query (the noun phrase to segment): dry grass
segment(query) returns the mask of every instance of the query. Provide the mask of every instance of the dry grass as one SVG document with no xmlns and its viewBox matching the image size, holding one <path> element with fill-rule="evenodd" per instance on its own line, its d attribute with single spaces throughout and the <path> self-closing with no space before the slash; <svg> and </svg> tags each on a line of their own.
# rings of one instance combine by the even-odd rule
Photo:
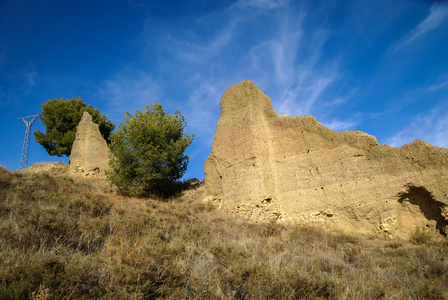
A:
<svg viewBox="0 0 448 300">
<path fill-rule="evenodd" d="M 416 231 L 409 241 L 391 241 L 380 237 L 354 236 L 313 227 L 289 227 L 274 223 L 261 225 L 251 224 L 222 215 L 211 206 L 193 203 L 194 197 L 181 196 L 167 200 L 127 198 L 111 193 L 107 186 L 98 182 L 75 182 L 68 177 L 39 174 L 11 173 L 0 167 L 0 299 L 448 299 L 448 246 L 446 240 L 438 240 L 422 231 Z"/>
</svg>

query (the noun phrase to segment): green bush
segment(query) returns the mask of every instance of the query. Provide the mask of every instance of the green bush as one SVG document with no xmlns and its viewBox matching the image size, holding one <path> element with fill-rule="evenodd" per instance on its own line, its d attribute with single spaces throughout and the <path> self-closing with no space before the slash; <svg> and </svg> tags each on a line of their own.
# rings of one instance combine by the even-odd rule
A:
<svg viewBox="0 0 448 300">
<path fill-rule="evenodd" d="M 186 170 L 189 158 L 183 151 L 191 144 L 193 137 L 183 133 L 186 124 L 182 115 L 177 110 L 173 116 L 165 113 L 161 105 L 157 103 L 145 107 L 143 111 L 139 110 L 133 115 L 126 113 L 125 122 L 118 124 L 118 130 L 111 135 L 110 149 L 113 155 L 110 162 L 112 170 L 106 173 L 109 180 L 123 191 L 133 195 L 141 196 L 153 192 L 166 192 L 171 184 L 182 177 Z"/>
</svg>

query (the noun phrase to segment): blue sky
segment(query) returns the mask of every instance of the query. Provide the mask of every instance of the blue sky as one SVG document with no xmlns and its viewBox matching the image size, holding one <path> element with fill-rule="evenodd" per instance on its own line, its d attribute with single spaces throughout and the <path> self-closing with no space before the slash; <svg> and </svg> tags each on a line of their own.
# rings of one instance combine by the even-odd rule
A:
<svg viewBox="0 0 448 300">
<path fill-rule="evenodd" d="M 140 0 L 118 1 L 60 1 L 0 0 L 0 119 L 1 131 L 0 164 L 11 170 L 18 170 L 26 125 L 17 118 L 40 113 L 42 103 L 50 99 L 79 97 L 104 113 L 114 122 L 123 121 L 125 112 L 133 113 L 140 108 L 158 101 L 170 114 L 179 108 L 187 121 L 187 132 L 196 136 L 188 151 L 190 162 L 185 178 L 203 178 L 203 164 L 211 150 L 214 133 L 220 112 L 220 100 L 227 87 L 243 80 L 250 79 L 271 98 L 277 113 L 293 115 L 311 114 L 321 123 L 336 131 L 360 130 L 376 136 L 380 143 L 399 147 L 418 138 L 441 147 L 448 147 L 448 3 L 444 1 L 400 0 L 300 0 L 146 1 Z M 69 160 L 49 156 L 32 135 L 28 164 Z M 38 120 L 32 129 L 46 130 Z"/>
</svg>

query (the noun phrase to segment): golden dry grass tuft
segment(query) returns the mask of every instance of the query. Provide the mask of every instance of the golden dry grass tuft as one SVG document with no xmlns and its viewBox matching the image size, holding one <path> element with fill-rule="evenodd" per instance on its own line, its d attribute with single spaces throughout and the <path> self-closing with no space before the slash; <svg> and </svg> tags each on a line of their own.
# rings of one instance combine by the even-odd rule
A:
<svg viewBox="0 0 448 300">
<path fill-rule="evenodd" d="M 448 245 L 445 238 L 438 239 L 421 230 L 416 231 L 409 241 L 388 239 L 376 236 L 355 236 L 314 227 L 285 226 L 277 223 L 253 224 L 222 215 L 211 206 L 194 202 L 194 189 L 167 199 L 130 198 L 114 194 L 103 182 L 79 182 L 60 174 L 55 175 L 9 172 L 0 167 L 0 299 L 448 299 Z M 183 185 L 184 189 L 198 187 L 196 183 Z"/>
</svg>

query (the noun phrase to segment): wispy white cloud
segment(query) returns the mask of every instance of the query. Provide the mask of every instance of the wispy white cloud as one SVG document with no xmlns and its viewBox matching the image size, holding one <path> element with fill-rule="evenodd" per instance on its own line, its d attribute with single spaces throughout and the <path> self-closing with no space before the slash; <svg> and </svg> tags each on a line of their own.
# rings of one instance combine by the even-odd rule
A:
<svg viewBox="0 0 448 300">
<path fill-rule="evenodd" d="M 164 57 L 171 55 L 171 56 L 181 60 L 183 64 L 206 64 L 210 60 L 222 54 L 233 40 L 235 33 L 243 18 L 238 16 L 230 18 L 224 18 L 226 21 L 216 25 L 214 22 L 215 18 L 205 18 L 198 20 L 192 20 L 197 26 L 217 28 L 210 33 L 198 32 L 189 28 L 181 30 L 177 28 L 168 30 L 162 35 L 158 37 L 156 45 L 161 48 L 157 50 L 164 53 Z M 148 19 L 145 26 L 146 34 L 148 38 L 147 43 L 149 48 L 152 48 L 154 44 L 154 28 L 166 25 L 154 24 L 152 19 Z"/>
<path fill-rule="evenodd" d="M 448 148 L 448 107 L 445 105 L 440 105 L 427 112 L 429 113 L 420 114 L 413 118 L 407 128 L 401 131 L 389 139 L 388 138 L 387 144 L 395 147 L 399 147 L 403 145 L 411 142 L 417 139 L 423 139 L 431 144 L 442 147 Z"/>
<path fill-rule="evenodd" d="M 152 30 L 157 27 L 148 20 L 146 30 L 148 53 L 160 53 L 160 58 L 157 63 L 158 70 L 176 70 L 174 75 L 184 94 L 185 101 L 177 103 L 188 124 L 187 132 L 195 133 L 194 146 L 186 150 L 192 161 L 204 160 L 210 152 L 220 111 L 220 100 L 227 87 L 242 80 L 251 79 L 270 97 L 277 112 L 290 115 L 310 114 L 321 108 L 327 99 L 324 95 L 341 77 L 339 73 L 341 57 L 336 55 L 329 60 L 325 59 L 327 43 L 332 36 L 324 25 L 309 31 L 309 22 L 313 17 L 309 10 L 299 5 L 293 5 L 288 1 L 262 0 L 239 0 L 218 15 L 202 16 L 198 19 L 191 20 L 192 27 L 178 29 L 168 24 L 162 34 Z M 329 114 L 322 117 L 319 121 L 337 131 L 352 129 L 358 122 Z M 336 99 L 334 95 L 325 105 L 328 111 L 345 103 L 346 99 Z M 118 89 L 119 95 L 123 86 L 117 77 L 106 83 L 103 88 Z M 158 78 L 147 78 L 150 86 Z M 170 91 L 165 91 L 163 95 L 169 95 Z M 173 68 L 173 62 L 180 62 Z M 206 30 L 196 30 L 206 26 Z M 146 76 L 141 76 L 144 81 Z"/>
<path fill-rule="evenodd" d="M 277 8 L 286 6 L 289 2 L 289 0 L 239 0 L 231 7 L 234 8 L 256 8 L 265 10 L 269 10 Z"/>
<path fill-rule="evenodd" d="M 204 146 L 211 146 L 216 127 L 216 123 L 218 119 L 220 106 L 219 101 L 222 95 L 220 94 L 222 89 L 218 88 L 217 85 L 209 82 L 204 82 L 194 89 L 188 98 L 188 100 L 182 111 L 188 121 L 188 127 L 199 136 L 201 143 L 204 143 Z"/>
<path fill-rule="evenodd" d="M 289 28 L 288 24 L 284 24 L 280 32 L 280 37 L 277 39 L 270 40 L 271 58 L 274 64 L 275 80 L 279 88 L 290 88 L 294 83 L 297 80 L 295 66 L 302 33 L 302 29 L 300 27 L 302 17 L 294 23 L 296 23 L 295 28 Z"/>
<path fill-rule="evenodd" d="M 432 92 L 437 91 L 443 89 L 448 89 L 448 74 L 443 74 L 440 79 L 427 88 L 427 91 Z"/>
<path fill-rule="evenodd" d="M 97 96 L 105 102 L 107 109 L 106 114 L 113 120 L 118 120 L 122 121 L 126 111 L 133 113 L 138 109 L 142 108 L 146 105 L 150 105 L 151 103 L 160 102 L 161 93 L 159 87 L 152 78 L 146 73 L 142 71 L 124 71 L 114 75 L 109 79 L 105 80 L 101 86 L 97 89 Z"/>
<path fill-rule="evenodd" d="M 426 18 L 400 40 L 398 42 L 393 49 L 396 51 L 410 44 L 419 38 L 435 29 L 448 20 L 448 3 L 436 3 L 431 6 L 429 16 Z"/>
<path fill-rule="evenodd" d="M 231 41 L 233 37 L 236 28 L 239 22 L 239 19 L 234 19 L 214 37 L 207 41 L 198 41 L 195 43 L 190 41 L 179 39 L 173 40 L 177 46 L 175 50 L 179 51 L 178 54 L 180 58 L 187 62 L 194 63 L 202 63 L 206 62 L 216 56 L 220 54 L 223 50 Z"/>
<path fill-rule="evenodd" d="M 241 0 L 230 6 L 221 16 L 219 27 L 209 23 L 216 18 L 204 18 L 195 22 L 203 22 L 205 26 L 214 26 L 220 29 L 209 31 L 205 37 L 192 31 L 180 37 L 175 29 L 165 33 L 157 43 L 167 48 L 159 51 L 169 51 L 174 59 L 180 59 L 183 63 L 181 72 L 189 72 L 189 82 L 195 81 L 199 83 L 209 81 L 213 78 L 217 78 L 221 81 L 236 83 L 236 79 L 251 79 L 266 86 L 260 86 L 263 90 L 268 89 L 275 92 L 271 96 L 275 106 L 279 113 L 292 115 L 311 114 L 314 106 L 338 77 L 340 57 L 335 57 L 329 62 L 322 62 L 324 48 L 330 36 L 329 32 L 323 28 L 305 32 L 304 26 L 307 16 L 306 10 L 290 7 L 289 1 L 275 0 Z M 241 41 L 241 33 L 260 21 L 270 25 L 263 30 L 254 29 L 252 39 Z M 233 53 L 235 45 L 240 52 L 247 54 L 235 57 Z"/>
<path fill-rule="evenodd" d="M 338 131 L 336 132 L 347 130 L 351 130 L 360 123 L 354 120 L 347 120 L 329 119 L 331 120 L 327 120 L 321 123 L 322 125 L 327 127 L 333 130 L 334 131 Z"/>
<path fill-rule="evenodd" d="M 38 73 L 37 70 L 34 65 L 31 65 L 22 70 L 21 75 L 25 80 L 29 87 L 33 87 L 36 86 L 36 81 L 38 77 Z"/>
<path fill-rule="evenodd" d="M 331 75 L 328 77 L 322 76 L 320 77 L 310 78 L 306 83 L 301 85 L 299 84 L 283 93 L 282 97 L 279 101 L 278 108 L 279 113 L 284 114 L 293 115 L 300 115 L 311 114 L 315 103 L 334 80 Z"/>
<path fill-rule="evenodd" d="M 278 89 L 283 92 L 278 100 L 277 106 L 280 113 L 291 115 L 300 115 L 312 113 L 314 105 L 335 80 L 338 74 L 338 66 L 340 58 L 336 57 L 328 63 L 322 63 L 321 58 L 328 36 L 326 32 L 322 30 L 318 30 L 310 35 L 306 35 L 302 34 L 303 30 L 298 22 L 299 28 L 291 30 L 286 27 L 280 39 L 272 41 L 272 56 L 276 75 L 275 79 Z"/>
<path fill-rule="evenodd" d="M 210 153 L 213 143 L 214 134 L 216 129 L 216 124 L 219 118 L 220 108 L 220 99 L 228 84 L 225 80 L 221 81 L 202 78 L 202 82 L 197 87 L 193 88 L 186 102 L 181 105 L 180 109 L 187 123 L 186 132 L 189 134 L 194 133 L 194 147 L 187 148 L 186 154 L 189 155 L 191 161 L 199 162 L 204 161 Z M 186 178 L 191 178 L 195 174 L 203 174 L 203 164 L 195 164 L 194 166 L 190 166 L 185 175 Z"/>
</svg>

